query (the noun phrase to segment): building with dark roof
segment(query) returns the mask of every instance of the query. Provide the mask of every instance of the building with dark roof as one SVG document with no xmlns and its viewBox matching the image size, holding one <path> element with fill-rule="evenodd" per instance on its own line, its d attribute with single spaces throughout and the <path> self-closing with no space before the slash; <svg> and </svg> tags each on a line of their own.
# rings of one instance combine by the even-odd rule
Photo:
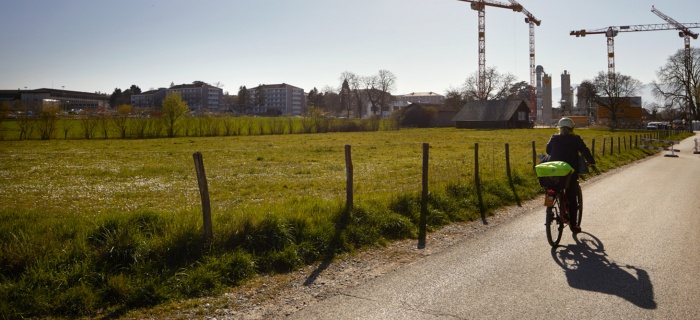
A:
<svg viewBox="0 0 700 320">
<path fill-rule="evenodd" d="M 495 129 L 527 128 L 531 128 L 532 124 L 529 119 L 530 109 L 526 100 L 480 100 L 478 101 L 469 101 L 452 119 L 455 123 L 456 128 Z"/>
</svg>

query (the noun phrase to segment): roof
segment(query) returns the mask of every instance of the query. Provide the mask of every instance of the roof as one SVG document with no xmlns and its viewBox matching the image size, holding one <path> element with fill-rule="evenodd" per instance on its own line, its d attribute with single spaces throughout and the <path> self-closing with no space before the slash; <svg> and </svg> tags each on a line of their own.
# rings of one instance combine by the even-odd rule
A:
<svg viewBox="0 0 700 320">
<path fill-rule="evenodd" d="M 411 103 L 404 108 L 426 107 L 433 107 L 439 111 L 440 112 L 454 112 L 455 110 L 450 109 L 443 103 L 433 103 L 413 102 L 415 103 Z"/>
<path fill-rule="evenodd" d="M 520 107 L 522 103 L 529 109 L 526 102 L 523 100 L 481 100 L 477 101 L 468 101 L 451 121 L 508 121 Z"/>
<path fill-rule="evenodd" d="M 434 92 L 410 92 L 412 93 L 401 95 L 402 96 L 443 96 L 439 94 Z"/>
<path fill-rule="evenodd" d="M 249 88 L 249 90 L 252 89 L 261 88 L 265 89 L 280 88 L 286 88 L 290 87 L 291 88 L 302 89 L 300 88 L 289 84 L 283 83 L 279 84 L 262 84 L 254 88 Z"/>
</svg>

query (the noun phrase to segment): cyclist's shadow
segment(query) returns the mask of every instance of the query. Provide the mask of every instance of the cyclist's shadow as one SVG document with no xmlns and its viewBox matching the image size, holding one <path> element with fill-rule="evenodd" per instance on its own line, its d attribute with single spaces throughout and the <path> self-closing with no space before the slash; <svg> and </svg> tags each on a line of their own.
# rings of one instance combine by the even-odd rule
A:
<svg viewBox="0 0 700 320">
<path fill-rule="evenodd" d="M 653 286 L 646 271 L 631 265 L 620 265 L 608 259 L 601 242 L 598 238 L 587 232 L 581 232 L 574 236 L 576 244 L 554 247 L 551 252 L 554 259 L 564 270 L 569 284 L 573 288 L 604 293 L 619 296 L 642 308 L 649 309 L 655 309 L 657 305 L 654 299 Z"/>
</svg>

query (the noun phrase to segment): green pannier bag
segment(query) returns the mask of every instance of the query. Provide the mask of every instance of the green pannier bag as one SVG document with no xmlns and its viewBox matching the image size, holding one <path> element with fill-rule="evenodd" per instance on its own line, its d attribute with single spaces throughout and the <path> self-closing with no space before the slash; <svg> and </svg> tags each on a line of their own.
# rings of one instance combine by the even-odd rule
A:
<svg viewBox="0 0 700 320">
<path fill-rule="evenodd" d="M 545 188 L 559 190 L 563 189 L 568 185 L 570 174 L 574 172 L 574 170 L 568 163 L 561 161 L 553 161 L 544 163 L 535 166 L 540 185 Z"/>
<path fill-rule="evenodd" d="M 535 166 L 536 174 L 539 177 L 564 177 L 572 173 L 574 170 L 568 163 L 561 161 L 552 161 L 539 164 Z"/>
</svg>

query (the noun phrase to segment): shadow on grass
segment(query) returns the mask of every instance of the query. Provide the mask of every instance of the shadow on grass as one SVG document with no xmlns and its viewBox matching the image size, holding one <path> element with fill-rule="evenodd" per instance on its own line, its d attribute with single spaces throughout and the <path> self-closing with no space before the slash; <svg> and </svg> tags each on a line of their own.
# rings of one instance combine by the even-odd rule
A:
<svg viewBox="0 0 700 320">
<path fill-rule="evenodd" d="M 486 208 L 483 199 L 482 192 L 482 188 L 480 183 L 476 183 L 476 190 L 478 201 L 480 215 L 482 222 L 482 224 L 487 225 L 489 224 L 487 219 L 486 218 L 487 209 Z"/>
<path fill-rule="evenodd" d="M 307 286 L 313 284 L 324 271 L 330 266 L 334 259 L 337 252 L 340 252 L 343 248 L 343 240 L 342 233 L 347 229 L 350 219 L 351 209 L 347 208 L 340 213 L 340 214 L 335 225 L 335 230 L 328 249 L 325 253 L 320 264 L 307 278 L 304 282 L 303 285 Z"/>
<path fill-rule="evenodd" d="M 518 194 L 514 183 L 512 179 L 513 178 L 509 179 L 509 184 L 513 193 L 515 199 L 518 207 L 522 207 L 521 200 Z"/>
</svg>

